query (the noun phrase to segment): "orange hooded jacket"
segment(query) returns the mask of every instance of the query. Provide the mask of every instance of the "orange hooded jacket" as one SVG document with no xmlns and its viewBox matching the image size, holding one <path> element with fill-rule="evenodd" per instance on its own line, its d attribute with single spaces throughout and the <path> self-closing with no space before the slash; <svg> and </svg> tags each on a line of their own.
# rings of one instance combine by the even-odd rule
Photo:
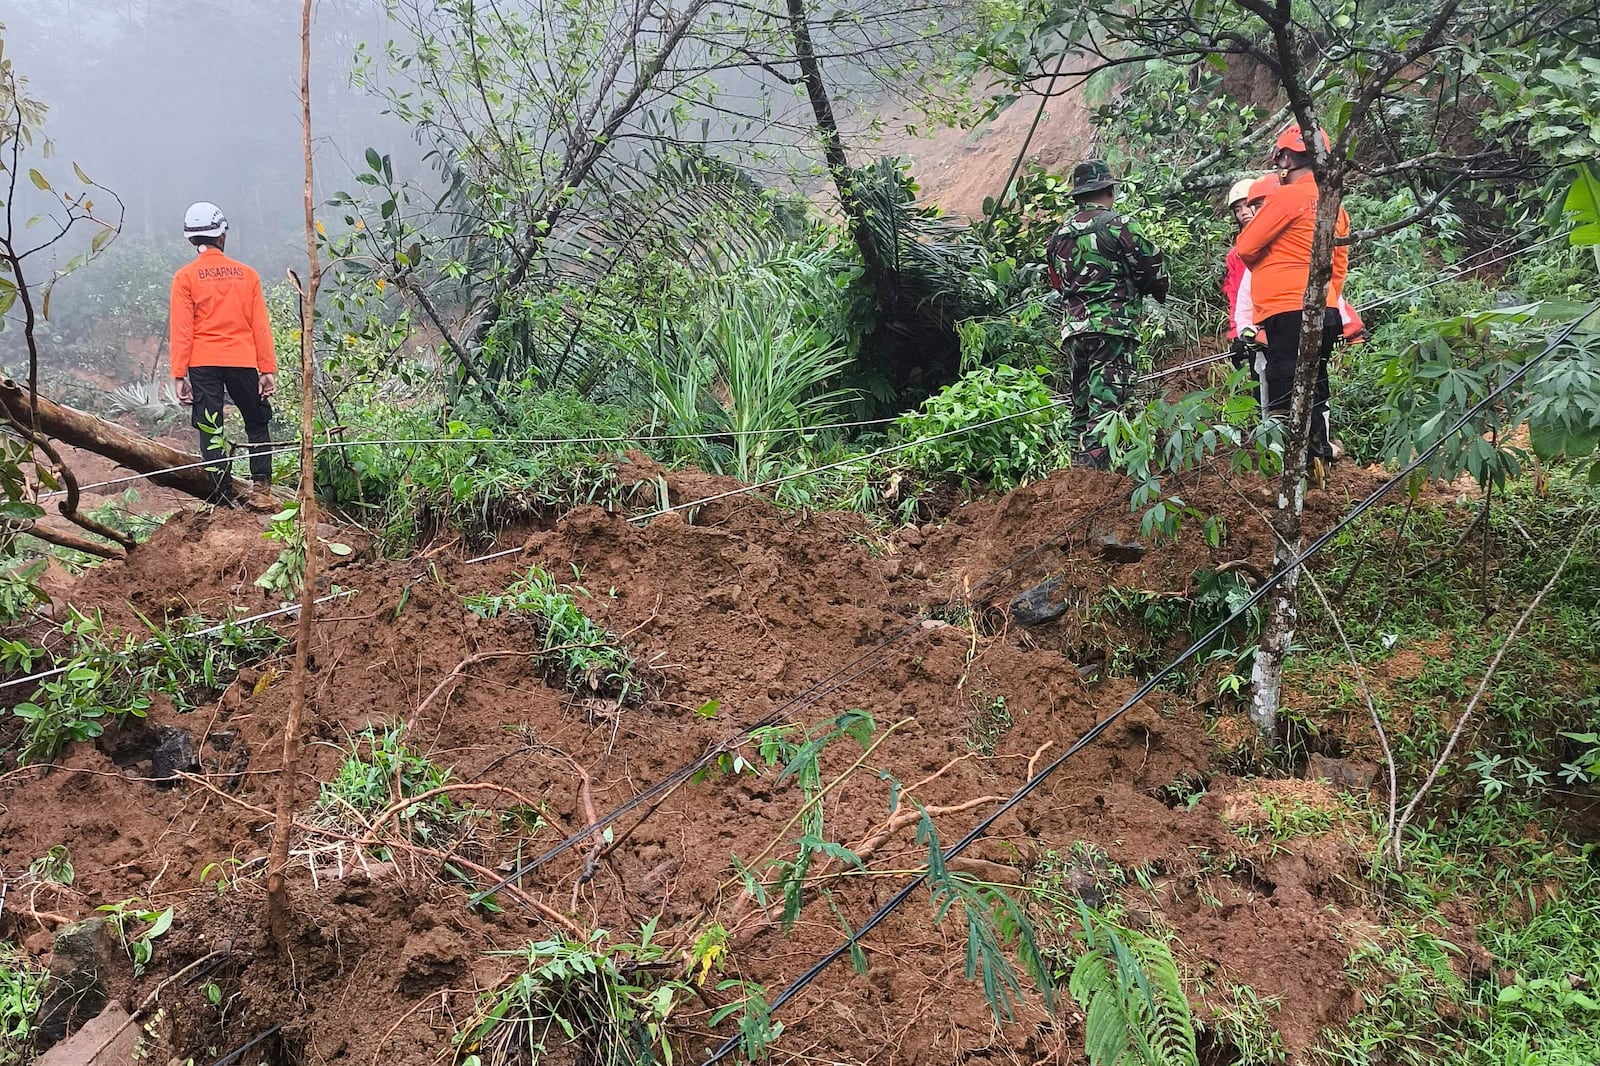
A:
<svg viewBox="0 0 1600 1066">
<path fill-rule="evenodd" d="M 190 366 L 248 367 L 263 373 L 276 373 L 277 368 L 270 320 L 259 277 L 253 269 L 230 258 L 215 248 L 203 247 L 196 259 L 177 270 L 172 283 L 169 312 L 170 367 L 173 379 L 187 377 Z"/>
<path fill-rule="evenodd" d="M 1240 232 L 1233 247 L 1250 269 L 1255 318 L 1258 323 L 1278 313 L 1302 310 L 1309 269 L 1318 192 L 1313 176 L 1308 172 L 1268 193 L 1253 219 Z M 1333 272 L 1326 296 L 1326 307 L 1338 307 L 1348 267 L 1348 246 L 1336 245 L 1333 254 Z M 1349 218 L 1341 206 L 1334 233 L 1341 237 L 1349 234 Z"/>
</svg>

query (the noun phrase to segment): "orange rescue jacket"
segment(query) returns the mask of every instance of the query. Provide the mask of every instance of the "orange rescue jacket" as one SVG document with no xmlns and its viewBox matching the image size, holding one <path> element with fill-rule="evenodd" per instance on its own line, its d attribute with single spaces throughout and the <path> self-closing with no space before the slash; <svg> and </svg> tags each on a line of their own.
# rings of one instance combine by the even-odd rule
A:
<svg viewBox="0 0 1600 1066">
<path fill-rule="evenodd" d="M 172 283 L 169 312 L 170 361 L 172 378 L 187 377 L 190 366 L 250 367 L 262 373 L 275 373 L 277 368 L 270 320 L 259 277 L 253 269 L 230 258 L 215 248 L 203 247 L 194 261 L 177 270 Z"/>
<path fill-rule="evenodd" d="M 1308 278 L 1318 192 L 1313 176 L 1309 172 L 1269 192 L 1254 217 L 1239 234 L 1233 248 L 1250 268 L 1255 319 L 1259 323 L 1278 313 L 1302 310 Z M 1338 306 L 1348 268 L 1348 246 L 1336 245 L 1333 254 L 1333 272 L 1326 296 L 1326 307 Z M 1335 229 L 1337 237 L 1349 235 L 1349 218 L 1341 206 Z"/>
</svg>

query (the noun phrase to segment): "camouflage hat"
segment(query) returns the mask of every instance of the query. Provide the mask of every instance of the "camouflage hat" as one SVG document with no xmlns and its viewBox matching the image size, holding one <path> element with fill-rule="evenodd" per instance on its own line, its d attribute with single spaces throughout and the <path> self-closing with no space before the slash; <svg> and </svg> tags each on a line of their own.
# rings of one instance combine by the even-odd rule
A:
<svg viewBox="0 0 1600 1066">
<path fill-rule="evenodd" d="M 1076 197 L 1115 187 L 1116 182 L 1105 160 L 1093 159 L 1081 163 L 1075 166 L 1072 175 L 1073 184 L 1069 194 Z"/>
</svg>

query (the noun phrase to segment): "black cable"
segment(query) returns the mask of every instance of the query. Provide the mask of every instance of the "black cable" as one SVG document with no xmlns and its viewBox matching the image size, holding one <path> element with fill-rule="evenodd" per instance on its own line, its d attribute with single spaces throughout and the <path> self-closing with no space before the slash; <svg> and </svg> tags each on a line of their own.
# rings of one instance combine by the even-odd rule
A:
<svg viewBox="0 0 1600 1066">
<path fill-rule="evenodd" d="M 280 1031 L 282 1027 L 281 1023 L 273 1025 L 252 1040 L 217 1059 L 211 1066 L 226 1066 L 251 1049 Z"/>
<path fill-rule="evenodd" d="M 1002 805 L 984 818 L 942 855 L 946 864 L 983 836 L 999 819 L 1011 811 L 1069 759 L 1099 738 L 1107 729 L 1154 690 L 1161 681 L 1223 633 L 1289 575 L 1329 543 L 1341 531 L 1411 475 L 1482 410 L 1496 400 L 1576 331 L 1579 325 L 1600 309 L 1599 301 L 1566 326 L 1563 332 L 1469 409 L 1433 443 L 1423 450 L 1402 470 L 1372 492 L 1285 566 L 1278 568 L 1231 614 L 1142 684 L 1138 690 L 1112 713 L 1083 733 L 1068 749 L 1015 791 Z M 790 1000 L 857 944 L 927 880 L 924 871 L 903 887 L 838 946 L 807 969 L 768 1004 L 769 1016 Z M 738 1048 L 741 1038 L 736 1036 L 728 1038 L 703 1065 L 711 1066 Z"/>
</svg>

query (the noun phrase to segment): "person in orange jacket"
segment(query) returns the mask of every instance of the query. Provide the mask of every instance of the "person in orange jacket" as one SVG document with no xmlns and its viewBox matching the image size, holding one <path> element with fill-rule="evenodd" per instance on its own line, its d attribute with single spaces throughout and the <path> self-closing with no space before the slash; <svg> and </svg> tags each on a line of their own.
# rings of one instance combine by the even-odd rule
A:
<svg viewBox="0 0 1600 1066">
<path fill-rule="evenodd" d="M 1255 321 L 1250 272 L 1231 246 L 1226 255 L 1223 288 L 1224 299 L 1228 310 L 1228 339 L 1235 342 L 1243 334 L 1248 345 L 1264 342 L 1263 332 Z M 1269 173 L 1257 179 L 1241 179 L 1230 188 L 1228 207 L 1239 231 L 1248 224 L 1269 192 L 1281 184 L 1277 173 Z M 1340 314 L 1342 339 L 1352 345 L 1366 342 L 1368 334 L 1360 314 L 1341 293 L 1337 308 Z M 1235 344 L 1236 363 L 1242 358 L 1239 350 L 1243 345 Z"/>
<path fill-rule="evenodd" d="M 1250 272 L 1250 295 L 1255 323 L 1265 331 L 1265 348 L 1260 362 L 1265 412 L 1282 416 L 1288 412 L 1300 345 L 1304 296 L 1309 274 L 1318 192 L 1302 130 L 1292 124 L 1277 137 L 1272 160 L 1279 171 L 1281 184 L 1265 193 L 1256 212 L 1239 234 L 1233 247 Z M 1332 276 L 1323 300 L 1325 316 L 1314 387 L 1309 449 L 1313 472 L 1320 482 L 1334 456 L 1330 436 L 1328 363 L 1334 344 L 1341 335 L 1342 325 L 1338 308 L 1348 267 L 1348 247 L 1336 245 L 1333 253 Z M 1349 218 L 1341 207 L 1336 222 L 1336 236 L 1349 234 Z"/>
<path fill-rule="evenodd" d="M 171 287 L 169 321 L 170 368 L 180 402 L 192 406 L 192 423 L 198 431 L 202 456 L 215 462 L 205 468 L 212 481 L 211 502 L 229 507 L 234 503 L 222 432 L 224 401 L 230 398 L 242 417 L 250 447 L 249 471 L 257 493 L 267 495 L 271 480 L 269 421 L 277 367 L 270 320 L 259 276 L 253 269 L 223 254 L 229 224 L 218 206 L 204 201 L 189 207 L 184 220 L 185 236 L 196 249 L 197 258 L 176 271 Z"/>
</svg>

